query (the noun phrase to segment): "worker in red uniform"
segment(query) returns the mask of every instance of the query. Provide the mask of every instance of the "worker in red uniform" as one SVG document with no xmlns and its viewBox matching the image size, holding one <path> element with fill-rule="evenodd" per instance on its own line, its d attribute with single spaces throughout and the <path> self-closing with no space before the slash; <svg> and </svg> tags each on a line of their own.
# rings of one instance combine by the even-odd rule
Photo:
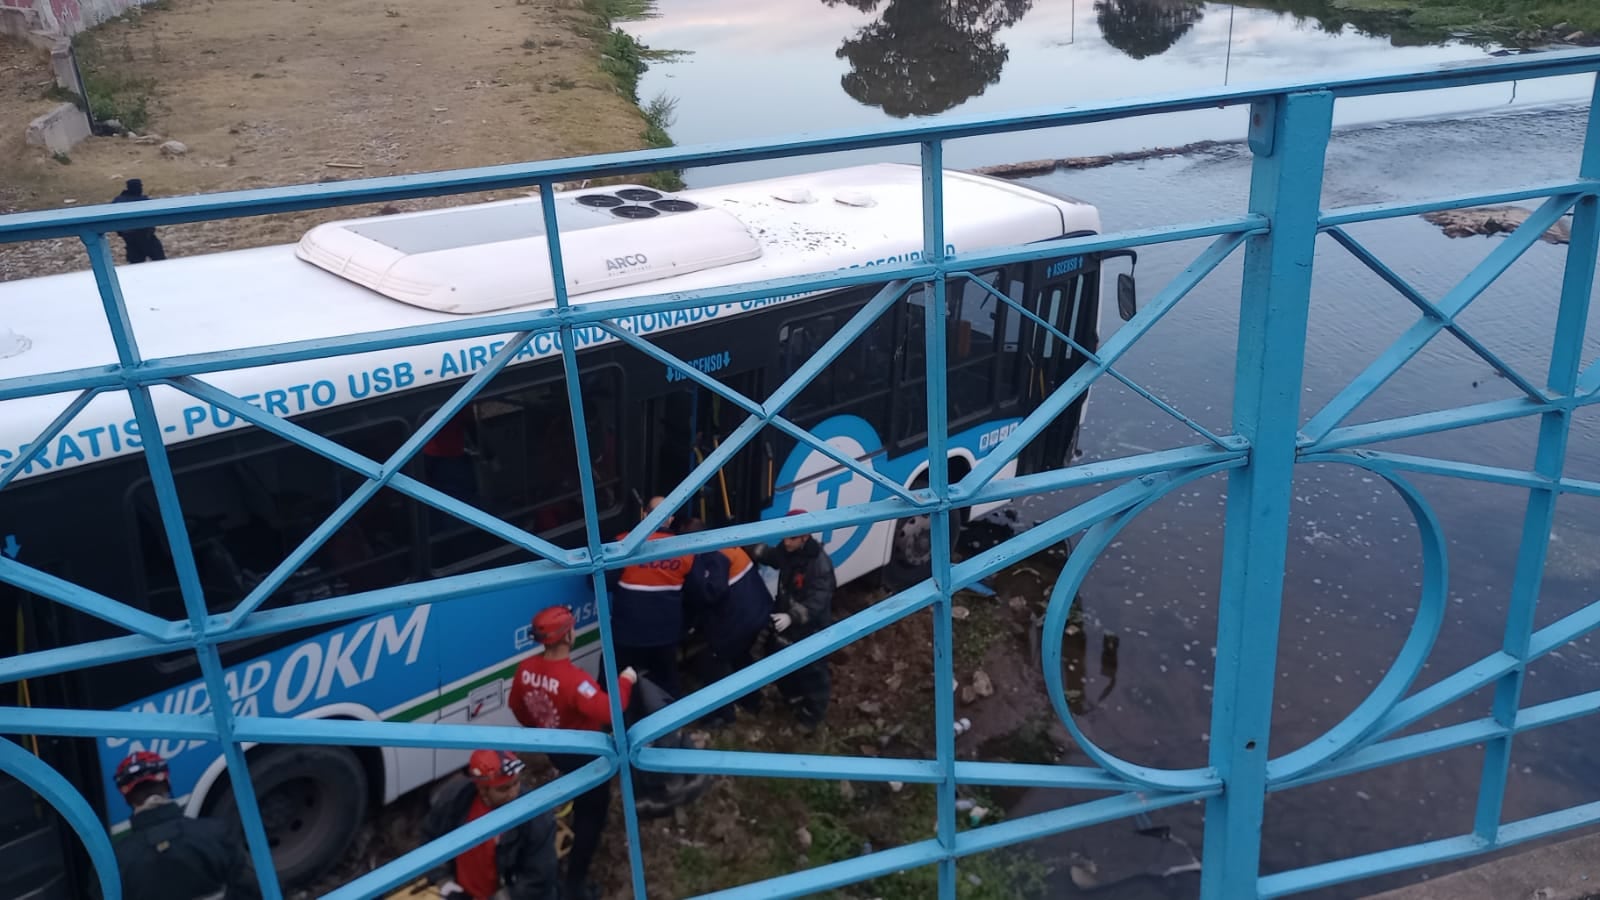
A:
<svg viewBox="0 0 1600 900">
<path fill-rule="evenodd" d="M 569 659 L 575 638 L 575 618 L 567 606 L 555 605 L 540 611 L 531 622 L 535 637 L 543 646 L 543 654 L 528 658 L 520 664 L 512 685 L 511 708 L 518 721 L 527 727 L 601 731 L 610 725 L 609 697 L 586 672 Z M 567 857 L 566 896 L 569 900 L 587 900 L 598 897 L 598 890 L 588 881 L 588 872 L 606 823 L 610 799 L 610 779 L 574 799 L 573 813 L 573 844 Z M 592 760 L 584 755 L 552 753 L 548 756 L 557 769 L 566 775 Z M 619 673 L 619 701 L 625 710 L 638 675 L 630 666 Z"/>
<path fill-rule="evenodd" d="M 674 698 L 681 696 L 677 668 L 678 650 L 683 638 L 685 591 L 702 595 L 705 586 L 692 553 L 645 563 L 637 563 L 606 573 L 612 596 L 613 635 L 618 665 L 635 667 Z M 648 539 L 655 540 L 673 536 L 669 529 L 673 521 L 670 515 Z M 644 510 L 646 514 L 655 510 L 665 499 L 659 496 L 651 499 Z"/>
<path fill-rule="evenodd" d="M 429 881 L 439 886 L 441 900 L 559 900 L 555 817 L 547 811 L 465 850 L 429 873 Z M 511 752 L 482 749 L 472 752 L 467 768 L 468 779 L 441 793 L 421 826 L 423 842 L 431 841 L 514 800 L 521 792 L 522 761 Z"/>
</svg>

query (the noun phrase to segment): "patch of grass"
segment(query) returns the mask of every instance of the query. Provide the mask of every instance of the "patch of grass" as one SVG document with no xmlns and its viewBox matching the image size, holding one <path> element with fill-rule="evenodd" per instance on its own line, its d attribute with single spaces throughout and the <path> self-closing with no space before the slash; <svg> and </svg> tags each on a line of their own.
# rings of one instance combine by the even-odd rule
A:
<svg viewBox="0 0 1600 900">
<path fill-rule="evenodd" d="M 90 112 L 97 121 L 116 119 L 131 131 L 143 131 L 150 121 L 150 104 L 157 86 L 154 79 L 130 74 L 109 59 L 99 39 L 90 31 L 77 36 L 73 41 Z"/>
<path fill-rule="evenodd" d="M 1337 31 L 1349 26 L 1360 32 L 1388 38 L 1397 45 L 1435 44 L 1463 38 L 1470 43 L 1532 43 L 1551 38 L 1561 39 L 1573 32 L 1585 32 L 1584 43 L 1600 43 L 1600 5 L 1589 0 L 1239 0 L 1241 5 L 1290 13 L 1298 18 L 1315 20 L 1324 30 Z"/>
<path fill-rule="evenodd" d="M 838 862 L 932 837 L 936 826 L 937 799 L 933 787 L 909 785 L 897 793 L 880 784 L 828 780 L 740 781 L 732 783 L 730 792 L 738 810 L 757 810 L 738 845 L 711 844 L 683 847 L 674 854 L 673 888 L 678 895 L 694 894 Z M 1044 897 L 1045 866 L 1030 853 L 1001 851 L 965 859 L 958 863 L 957 896 L 963 900 L 1009 900 Z M 817 895 L 835 900 L 859 900 L 870 896 L 887 900 L 922 900 L 937 895 L 938 868 L 926 866 L 865 883 Z M 977 804 L 994 808 L 991 799 L 980 792 L 968 794 Z M 802 827 L 809 840 L 808 846 L 799 838 Z M 957 822 L 960 828 L 969 827 L 964 816 Z"/>
<path fill-rule="evenodd" d="M 675 145 L 667 131 L 675 120 L 677 99 L 660 93 L 642 108 L 646 126 L 643 138 L 649 148 L 667 148 Z M 646 174 L 643 180 L 646 184 L 659 190 L 671 192 L 681 190 L 686 186 L 680 170 L 663 170 Z"/>
<path fill-rule="evenodd" d="M 971 678 L 973 670 L 980 668 L 990 650 L 1010 633 L 1011 627 L 1008 611 L 993 600 L 966 594 L 955 597 L 955 605 L 966 606 L 969 611 L 968 618 L 953 622 L 952 642 L 954 654 L 953 659 L 957 675 L 965 682 Z"/>
<path fill-rule="evenodd" d="M 73 162 L 68 154 L 60 152 L 52 153 L 52 159 L 59 164 L 65 165 L 69 165 Z"/>
<path fill-rule="evenodd" d="M 654 0 L 585 0 L 585 6 L 590 12 L 603 20 L 608 26 L 619 21 L 632 21 L 651 17 L 656 14 Z"/>
<path fill-rule="evenodd" d="M 622 29 L 611 29 L 601 41 L 600 69 L 613 81 L 619 93 L 638 103 L 637 93 L 638 81 L 649 66 L 642 55 L 643 46 Z"/>
</svg>

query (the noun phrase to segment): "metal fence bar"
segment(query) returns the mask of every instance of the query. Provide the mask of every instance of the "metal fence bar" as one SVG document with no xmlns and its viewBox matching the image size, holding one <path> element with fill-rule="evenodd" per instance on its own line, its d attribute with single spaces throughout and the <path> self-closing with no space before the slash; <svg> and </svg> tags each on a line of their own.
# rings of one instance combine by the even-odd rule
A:
<svg viewBox="0 0 1600 900">
<path fill-rule="evenodd" d="M 1250 463 L 1229 475 L 1209 762 L 1223 781 L 1224 791 L 1207 801 L 1201 891 L 1209 898 L 1253 896 L 1258 874 L 1282 586 L 1313 264 L 1326 145 L 1331 134 L 1334 97 L 1328 92 L 1290 94 L 1258 102 L 1251 110 L 1250 148 L 1255 157 L 1251 186 L 1250 210 L 1271 217 L 1272 232 L 1247 242 L 1241 302 L 1233 419 L 1234 430 L 1251 441 Z"/>
<path fill-rule="evenodd" d="M 1520 662 L 1496 682 L 1492 716 L 1507 733 L 1486 743 L 1473 832 L 1482 840 L 1493 840 L 1499 829 L 1513 746 L 1512 730 L 1520 707 L 1551 530 L 1560 493 L 1556 486 L 1563 475 L 1572 425 L 1572 409 L 1557 408 L 1541 414 L 1534 466 L 1536 474 L 1550 483 L 1530 488 L 1501 649 Z M 1594 284 L 1597 241 L 1600 231 L 1600 203 L 1593 195 L 1579 199 L 1572 228 L 1547 379 L 1549 390 L 1556 395 L 1572 395 L 1577 387 Z M 1584 178 L 1600 178 L 1600 83 L 1597 79 L 1579 171 Z"/>
<path fill-rule="evenodd" d="M 931 512 L 932 547 L 931 577 L 935 586 L 935 601 L 932 606 L 934 722 L 935 747 L 941 778 L 936 787 L 938 840 L 946 855 L 938 863 L 938 887 L 940 900 L 954 900 L 956 885 L 955 841 L 957 828 L 954 732 L 954 689 L 951 566 L 952 541 L 948 452 L 949 430 L 947 383 L 943 375 L 947 370 L 948 277 L 942 270 L 934 277 L 924 310 L 928 460 L 928 486 L 940 505 Z M 925 141 L 921 146 L 923 230 L 923 258 L 942 268 L 945 258 L 943 146 L 939 141 Z"/>
<path fill-rule="evenodd" d="M 602 539 L 599 532 L 598 504 L 590 460 L 586 417 L 581 390 L 581 373 L 570 321 L 564 321 L 561 330 L 561 356 L 578 468 L 585 521 L 585 542 L 591 566 L 590 583 L 597 605 L 602 655 L 601 666 L 608 692 L 611 734 L 616 756 L 606 775 L 617 774 L 620 787 L 633 891 L 637 900 L 647 897 L 640 831 L 634 809 L 634 792 L 630 770 L 630 754 L 622 702 L 617 687 L 619 683 L 615 641 L 612 633 L 610 599 L 600 561 L 602 557 Z M 557 313 L 565 316 L 572 311 L 564 268 L 556 205 L 548 202 L 540 203 Z M 552 197 L 555 184 L 547 180 L 538 184 L 542 198 Z"/>
<path fill-rule="evenodd" d="M 198 635 L 204 632 L 208 611 L 165 443 L 158 438 L 143 441 L 144 454 L 191 630 Z M 218 702 L 212 705 L 217 737 L 221 743 L 229 777 L 251 858 L 258 872 L 263 900 L 280 900 L 281 893 L 247 765 L 240 747 L 232 740 L 232 703 Z M 104 234 L 97 234 L 85 240 L 120 363 L 124 369 L 134 369 L 141 365 L 140 353 L 115 272 L 111 250 Z M 229 697 L 216 647 L 202 639 L 195 649 L 209 696 L 218 698 Z M 127 387 L 141 435 L 160 436 L 162 432 L 147 383 Z"/>
</svg>

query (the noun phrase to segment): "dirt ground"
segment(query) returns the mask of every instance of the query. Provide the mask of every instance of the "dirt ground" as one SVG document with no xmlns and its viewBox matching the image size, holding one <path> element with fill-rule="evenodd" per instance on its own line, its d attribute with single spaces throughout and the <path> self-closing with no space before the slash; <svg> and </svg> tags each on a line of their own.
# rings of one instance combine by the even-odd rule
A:
<svg viewBox="0 0 1600 900">
<path fill-rule="evenodd" d="M 664 818 L 641 821 L 642 846 L 651 897 L 694 896 L 933 837 L 937 805 L 931 787 L 863 782 L 721 778 L 703 795 Z M 1038 630 L 1051 582 L 1065 555 L 1051 550 L 992 578 L 996 596 L 959 592 L 954 626 L 955 672 L 960 686 L 955 714 L 972 725 L 955 743 L 960 758 L 1035 763 L 1088 764 L 1049 709 L 1038 662 Z M 694 744 L 725 750 L 914 758 L 934 756 L 932 615 L 920 612 L 830 655 L 833 689 L 826 727 L 809 737 L 798 730 L 772 687 L 764 688 L 764 708 L 756 716 L 740 710 L 736 725 L 713 732 L 689 731 Z M 415 847 L 430 788 L 421 788 L 391 806 L 384 816 L 367 824 L 342 866 L 290 900 L 309 900 Z M 1069 861 L 1002 851 L 965 860 L 960 895 L 967 900 L 1006 900 L 1047 896 L 1043 878 Z M 628 853 L 618 793 L 613 787 L 612 814 L 592 873 L 607 900 L 631 898 Z M 920 900 L 934 894 L 934 869 L 925 868 L 824 894 L 837 900 Z M 1001 821 L 1024 790 L 963 787 L 959 796 L 982 810 L 982 825 Z M 871 606 L 887 595 L 868 578 L 839 590 L 834 612 L 839 619 Z M 555 777 L 541 755 L 527 755 L 531 786 Z M 974 690 L 980 672 L 993 689 Z M 962 815 L 961 828 L 977 824 Z M 980 532 L 973 547 L 986 543 Z"/>
<path fill-rule="evenodd" d="M 93 137 L 73 148 L 65 162 L 22 140 L 27 122 L 59 101 L 45 98 L 52 83 L 46 53 L 0 38 L 0 213 L 110 201 L 128 178 L 139 177 L 152 197 L 441 170 L 634 149 L 644 146 L 645 121 L 635 105 L 600 68 L 601 21 L 581 0 L 509 0 L 460 4 L 408 0 L 166 0 L 82 36 L 117 83 L 147 85 L 149 121 L 144 130 L 187 145 L 188 153 L 169 159 L 151 142 L 122 137 Z M 170 256 L 293 241 L 315 222 L 373 211 L 352 206 L 341 210 L 165 228 L 160 234 Z M 58 242 L 0 247 L 0 280 L 88 267 L 80 246 Z"/>
</svg>

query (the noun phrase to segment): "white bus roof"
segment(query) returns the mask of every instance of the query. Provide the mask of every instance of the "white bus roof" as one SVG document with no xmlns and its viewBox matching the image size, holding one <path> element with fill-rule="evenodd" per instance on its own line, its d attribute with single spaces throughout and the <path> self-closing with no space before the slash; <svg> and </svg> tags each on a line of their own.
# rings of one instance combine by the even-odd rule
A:
<svg viewBox="0 0 1600 900">
<path fill-rule="evenodd" d="M 552 306 L 539 199 L 533 198 L 334 223 L 310 230 L 299 243 L 117 267 L 118 276 L 140 351 L 146 359 L 243 348 L 454 321 L 476 314 Z M 696 210 L 641 219 L 607 218 L 610 208 L 579 203 L 580 196 L 623 193 L 625 186 L 556 193 L 567 277 L 576 303 L 685 291 L 913 260 L 922 247 L 921 176 L 917 166 L 878 164 L 677 192 L 661 199 L 688 201 Z M 358 377 L 405 372 L 413 389 L 468 374 L 501 339 L 486 337 L 210 374 L 203 379 L 278 414 L 291 415 L 360 400 Z M 117 360 L 92 273 L 83 271 L 0 284 L 0 332 L 13 331 L 17 340 L 0 349 L 0 379 L 112 364 Z M 946 239 L 959 252 L 1025 243 L 1100 229 L 1096 208 L 982 176 L 945 172 Z M 107 391 L 94 399 L 20 478 L 129 453 L 131 407 L 125 392 Z M 17 458 L 71 400 L 66 394 L 0 402 L 0 467 Z M 225 430 L 206 404 L 164 386 L 153 390 L 166 443 L 172 444 Z M 644 335 L 756 307 L 753 303 L 707 307 L 701 315 L 669 314 L 623 317 L 621 325 Z M 516 364 L 559 352 L 547 333 Z M 580 328 L 576 339 L 584 345 L 615 340 L 593 328 Z M 613 283 L 604 283 L 607 262 L 623 274 Z"/>
</svg>

